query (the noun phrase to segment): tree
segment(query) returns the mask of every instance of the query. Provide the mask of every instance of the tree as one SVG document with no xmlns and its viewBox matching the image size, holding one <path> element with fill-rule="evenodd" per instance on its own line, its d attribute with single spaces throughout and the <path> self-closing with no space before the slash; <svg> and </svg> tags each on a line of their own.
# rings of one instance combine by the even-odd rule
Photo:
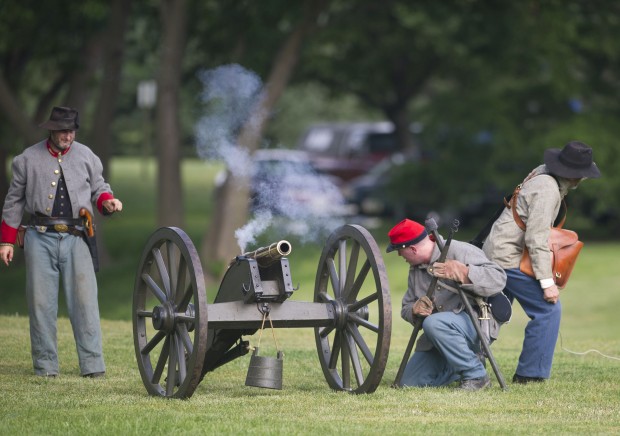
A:
<svg viewBox="0 0 620 436">
<path fill-rule="evenodd" d="M 509 37 L 509 31 L 494 41 L 480 36 L 497 22 L 498 17 L 510 15 L 510 6 L 490 5 L 484 2 L 455 0 L 447 2 L 412 2 L 393 0 L 383 2 L 342 0 L 333 3 L 327 13 L 324 28 L 319 37 L 313 39 L 305 55 L 308 61 L 303 64 L 301 80 L 318 80 L 335 93 L 353 93 L 365 103 L 382 111 L 393 124 L 402 149 L 418 154 L 420 144 L 414 144 L 410 132 L 413 102 L 418 102 L 419 113 L 436 91 L 436 86 L 446 82 L 467 85 L 459 76 L 466 73 L 483 53 L 489 61 L 502 50 L 502 45 Z"/>
<path fill-rule="evenodd" d="M 413 146 L 406 143 L 408 124 L 413 120 L 421 122 L 425 128 L 420 143 L 431 161 L 408 165 L 393 180 L 393 192 L 385 194 L 397 201 L 419 202 L 426 195 L 423 204 L 452 205 L 471 201 L 471 197 L 491 187 L 499 188 L 498 197 L 505 187 L 515 183 L 515 177 L 540 160 L 543 149 L 550 145 L 544 140 L 551 130 L 562 129 L 565 137 L 580 115 L 574 111 L 575 103 L 612 102 L 602 95 L 615 95 L 616 74 L 602 59 L 610 59 L 612 43 L 618 32 L 616 5 L 602 12 L 598 6 L 579 0 L 568 2 L 496 2 L 453 0 L 446 2 L 410 2 L 395 0 L 383 2 L 339 0 L 330 4 L 323 32 L 311 41 L 299 77 L 301 81 L 318 80 L 335 93 L 354 93 L 369 105 L 378 108 L 393 122 L 404 149 Z M 608 92 L 585 96 L 592 83 L 597 83 Z"/>
<path fill-rule="evenodd" d="M 70 72 L 75 70 L 76 60 L 75 53 L 80 51 L 101 26 L 102 16 L 89 9 L 67 4 L 39 4 L 33 1 L 28 0 L 21 2 L 2 3 L 0 17 L 0 65 L 2 65 L 0 76 L 0 110 L 4 115 L 0 121 L 0 175 L 0 197 L 4 198 L 8 188 L 8 180 L 6 172 L 6 161 L 11 154 L 41 139 L 41 132 L 36 126 L 48 116 L 53 103 L 59 100 L 59 94 L 67 89 Z M 80 38 L 75 37 L 80 24 L 85 26 Z M 53 31 L 59 28 L 66 29 L 52 37 Z"/>
<path fill-rule="evenodd" d="M 131 0 L 114 0 L 110 7 L 110 18 L 102 38 L 106 41 L 103 52 L 102 61 L 102 78 L 97 100 L 98 102 L 95 108 L 90 138 L 89 142 L 103 163 L 104 169 L 108 169 L 113 139 L 111 126 L 115 117 L 122 78 L 122 71 L 124 63 L 125 36 L 130 15 Z"/>
<path fill-rule="evenodd" d="M 182 226 L 183 220 L 183 202 L 180 169 L 180 143 L 181 133 L 179 117 L 179 99 L 181 84 L 183 57 L 186 41 L 186 23 L 187 5 L 185 0 L 161 0 L 160 7 L 160 17 L 163 29 L 160 49 L 161 57 L 157 82 L 158 88 L 158 98 L 156 112 L 156 135 L 158 147 L 158 161 L 159 165 L 158 184 L 159 199 L 158 204 L 158 222 L 160 226 Z"/>
</svg>

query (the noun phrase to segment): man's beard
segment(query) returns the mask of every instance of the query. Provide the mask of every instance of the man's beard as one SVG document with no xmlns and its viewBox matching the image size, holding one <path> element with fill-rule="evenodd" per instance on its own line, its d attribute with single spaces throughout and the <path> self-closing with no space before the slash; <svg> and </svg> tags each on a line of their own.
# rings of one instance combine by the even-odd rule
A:
<svg viewBox="0 0 620 436">
<path fill-rule="evenodd" d="M 54 147 L 55 148 L 60 151 L 64 151 L 66 150 L 72 145 L 73 141 L 69 142 L 66 146 L 63 146 L 61 141 L 57 140 L 55 140 L 52 136 L 51 138 L 51 142 Z"/>
</svg>

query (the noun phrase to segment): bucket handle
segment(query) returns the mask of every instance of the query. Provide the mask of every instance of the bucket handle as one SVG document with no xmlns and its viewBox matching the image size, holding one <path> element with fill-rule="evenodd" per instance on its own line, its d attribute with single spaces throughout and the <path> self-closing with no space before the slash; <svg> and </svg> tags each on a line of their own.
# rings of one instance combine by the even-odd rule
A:
<svg viewBox="0 0 620 436">
<path fill-rule="evenodd" d="M 269 321 L 272 333 L 273 338 L 276 346 L 276 350 L 278 354 L 278 356 L 282 354 L 283 354 L 280 349 L 275 332 L 271 318 L 268 311 L 262 311 L 263 315 L 262 323 L 260 329 L 258 343 L 257 348 L 260 348 L 260 345 L 266 319 L 269 319 Z"/>
</svg>

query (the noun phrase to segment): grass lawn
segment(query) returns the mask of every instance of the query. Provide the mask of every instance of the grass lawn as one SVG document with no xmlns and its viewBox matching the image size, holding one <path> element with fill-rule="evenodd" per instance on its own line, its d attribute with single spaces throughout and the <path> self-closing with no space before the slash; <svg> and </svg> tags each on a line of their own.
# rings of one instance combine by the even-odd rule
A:
<svg viewBox="0 0 620 436">
<path fill-rule="evenodd" d="M 148 396 L 140 378 L 133 347 L 133 335 L 130 315 L 134 276 L 144 243 L 154 228 L 154 166 L 129 159 L 115 160 L 111 180 L 116 195 L 124 201 L 125 210 L 102 227 L 111 262 L 98 274 L 105 356 L 108 371 L 106 379 L 80 379 L 71 328 L 61 301 L 58 339 L 62 375 L 56 379 L 43 379 L 32 375 L 27 313 L 23 288 L 24 272 L 19 253 L 12 268 L 0 267 L 0 434 L 139 434 L 150 433 L 201 434 L 345 434 L 477 433 L 486 434 L 620 434 L 620 322 L 616 311 L 620 304 L 619 243 L 586 243 L 567 289 L 562 292 L 563 315 L 560 340 L 557 345 L 552 379 L 546 383 L 526 386 L 509 384 L 509 389 L 503 392 L 494 378 L 493 388 L 479 393 L 460 392 L 451 388 L 397 390 L 390 388 L 412 329 L 400 317 L 400 301 L 406 286 L 407 265 L 395 254 L 384 256 L 391 290 L 393 326 L 391 348 L 386 372 L 375 394 L 353 395 L 329 390 L 319 362 L 312 329 L 277 329 L 278 340 L 285 353 L 283 390 L 276 391 L 243 386 L 250 356 L 241 357 L 207 375 L 190 400 L 168 400 Z M 197 246 L 209 222 L 211 189 L 217 166 L 187 160 L 183 168 L 187 209 L 186 230 Z M 310 302 L 322 243 L 300 245 L 293 242 L 293 251 L 289 257 L 294 285 L 300 285 L 292 298 Z M 501 336 L 492 348 L 505 379 L 509 381 L 517 364 L 526 318 L 517 304 L 512 321 L 503 327 Z M 385 246 L 385 228 L 371 231 L 381 247 Z"/>
</svg>

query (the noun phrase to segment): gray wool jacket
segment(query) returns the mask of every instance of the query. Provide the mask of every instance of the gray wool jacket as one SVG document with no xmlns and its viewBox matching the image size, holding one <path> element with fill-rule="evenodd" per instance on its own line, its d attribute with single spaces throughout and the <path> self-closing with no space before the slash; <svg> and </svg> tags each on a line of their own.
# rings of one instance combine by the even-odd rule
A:
<svg viewBox="0 0 620 436">
<path fill-rule="evenodd" d="M 523 250 L 527 245 L 535 275 L 538 280 L 553 278 L 551 255 L 548 244 L 550 230 L 559 212 L 562 200 L 567 194 L 569 190 L 569 181 L 559 177 L 555 178 L 549 174 L 545 165 L 541 165 L 533 170 L 524 181 L 517 199 L 517 212 L 526 226 L 526 232 L 522 231 L 515 222 L 511 208 L 506 208 L 493 225 L 483 247 L 485 254 L 505 269 L 519 268 Z"/>
<path fill-rule="evenodd" d="M 68 152 L 58 157 L 53 156 L 46 147 L 47 139 L 29 147 L 13 159 L 12 168 L 12 179 L 2 212 L 2 219 L 6 225 L 15 228 L 19 226 L 24 212 L 31 214 L 37 213 L 49 216 L 52 211 L 57 188 L 57 184 L 62 172 L 64 177 L 72 207 L 73 217 L 78 219 L 80 208 L 86 208 L 92 214 L 93 208 L 102 194 L 108 194 L 106 198 L 114 198 L 109 184 L 105 182 L 102 174 L 103 168 L 100 159 L 85 145 L 75 141 L 71 146 Z"/>
<path fill-rule="evenodd" d="M 452 240 L 446 259 L 453 259 L 469 266 L 469 272 L 468 276 L 472 284 L 459 284 L 453 281 L 440 279 L 434 294 L 434 301 L 435 309 L 440 312 L 450 311 L 458 313 L 466 309 L 455 288 L 459 286 L 467 292 L 482 297 L 489 297 L 499 293 L 504 289 L 506 282 L 506 273 L 501 267 L 487 258 L 481 249 L 471 244 L 456 240 Z M 410 267 L 408 278 L 408 289 L 402 301 L 401 317 L 413 325 L 414 319 L 412 308 L 414 303 L 427 293 L 433 277 L 427 268 L 437 261 L 441 254 L 439 248 L 435 246 L 430 263 Z M 416 351 L 426 351 L 431 349 L 433 344 L 423 335 L 417 340 Z M 497 339 L 500 326 L 491 316 L 490 333 L 491 338 Z M 470 298 L 471 305 L 476 305 L 475 301 Z"/>
</svg>

